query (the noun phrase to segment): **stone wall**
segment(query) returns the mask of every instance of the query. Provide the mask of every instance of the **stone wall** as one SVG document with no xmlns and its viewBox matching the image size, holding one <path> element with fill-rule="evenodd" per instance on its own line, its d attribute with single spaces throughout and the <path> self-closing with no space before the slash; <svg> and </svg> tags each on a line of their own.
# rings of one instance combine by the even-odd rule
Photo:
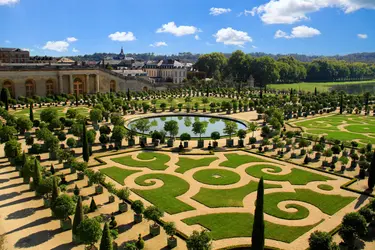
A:
<svg viewBox="0 0 375 250">
<path fill-rule="evenodd" d="M 35 95 L 44 96 L 46 95 L 46 84 L 50 79 L 53 83 L 54 89 L 54 93 L 58 94 L 62 92 L 68 94 L 73 92 L 72 86 L 75 79 L 78 78 L 84 83 L 84 92 L 89 94 L 99 92 L 103 93 L 110 92 L 110 84 L 112 80 L 115 84 L 116 88 L 116 92 L 121 91 L 126 91 L 128 88 L 132 91 L 142 91 L 146 86 L 148 90 L 153 87 L 145 79 L 141 81 L 136 78 L 123 77 L 104 70 L 96 69 L 98 68 L 82 69 L 66 69 L 46 70 L 42 69 L 26 70 L 5 70 L 0 68 L 0 86 L 3 87 L 3 84 L 7 81 L 11 83 L 13 88 L 15 97 L 22 96 L 26 96 L 26 81 L 30 80 L 35 83 L 34 93 Z M 98 87 L 98 79 L 99 81 L 99 90 Z"/>
</svg>

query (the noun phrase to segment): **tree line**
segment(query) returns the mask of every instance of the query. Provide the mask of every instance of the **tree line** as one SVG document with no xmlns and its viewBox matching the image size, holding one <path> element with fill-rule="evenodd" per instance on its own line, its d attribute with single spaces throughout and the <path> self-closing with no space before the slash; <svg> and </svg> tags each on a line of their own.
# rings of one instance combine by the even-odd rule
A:
<svg viewBox="0 0 375 250">
<path fill-rule="evenodd" d="M 216 52 L 208 54 L 201 55 L 193 67 L 198 70 L 206 73 L 207 77 L 212 78 L 217 81 L 223 81 L 246 82 L 251 75 L 260 86 L 264 86 L 269 83 L 292 83 L 304 81 L 343 81 L 372 79 L 375 78 L 375 64 L 369 64 L 357 62 L 351 63 L 343 61 L 324 59 L 317 59 L 310 62 L 301 62 L 290 56 L 281 57 L 276 60 L 270 56 L 254 57 L 237 49 L 228 59 L 224 54 Z"/>
</svg>

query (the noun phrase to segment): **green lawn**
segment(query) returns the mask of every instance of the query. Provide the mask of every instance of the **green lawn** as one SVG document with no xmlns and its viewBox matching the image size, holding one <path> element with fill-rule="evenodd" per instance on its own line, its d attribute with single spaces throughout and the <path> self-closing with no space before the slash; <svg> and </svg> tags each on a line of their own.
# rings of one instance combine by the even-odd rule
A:
<svg viewBox="0 0 375 250">
<path fill-rule="evenodd" d="M 212 237 L 215 240 L 238 237 L 251 237 L 254 217 L 251 213 L 224 213 L 222 214 L 211 214 L 188 218 L 183 220 L 186 224 L 191 225 L 197 224 L 209 229 Z M 265 238 L 289 243 L 293 241 L 316 226 L 317 224 L 309 226 L 299 227 L 288 226 L 280 225 L 265 221 Z"/>
<path fill-rule="evenodd" d="M 129 176 L 134 173 L 141 172 L 137 170 L 130 170 L 117 167 L 107 167 L 109 168 L 100 169 L 100 173 L 101 172 L 117 182 L 122 185 L 124 185 L 124 180 Z"/>
<path fill-rule="evenodd" d="M 251 166 L 246 169 L 246 173 L 254 177 L 259 178 L 263 177 L 265 180 L 276 181 L 289 181 L 293 185 L 305 185 L 310 182 L 316 181 L 320 181 L 333 180 L 333 179 L 322 175 L 309 172 L 295 168 L 291 168 L 291 173 L 284 175 L 278 175 L 275 173 L 279 173 L 283 170 L 280 167 L 271 165 L 261 164 L 263 165 L 257 165 Z M 269 171 L 276 174 L 271 174 L 263 172 L 262 169 L 273 169 Z"/>
<path fill-rule="evenodd" d="M 330 90 L 330 88 L 336 85 L 341 85 L 362 84 L 371 84 L 375 83 L 375 80 L 371 80 L 369 81 L 363 81 L 343 82 L 311 82 L 307 83 L 307 82 L 291 84 L 270 84 L 266 86 L 269 88 L 279 90 L 287 90 L 294 89 L 298 90 L 314 92 L 315 88 L 316 87 L 319 92 L 326 92 Z"/>
<path fill-rule="evenodd" d="M 193 175 L 193 178 L 197 181 L 205 184 L 212 185 L 227 185 L 237 183 L 240 179 L 240 175 L 234 172 L 228 170 L 222 169 L 205 169 L 197 172 Z"/>
<path fill-rule="evenodd" d="M 187 192 L 189 188 L 189 184 L 184 180 L 175 176 L 166 174 L 145 174 L 135 179 L 135 183 L 142 186 L 151 186 L 155 182 L 147 183 L 146 180 L 157 179 L 161 180 L 165 184 L 161 187 L 156 189 L 148 190 L 144 190 L 132 189 L 132 191 L 150 202 L 159 208 L 170 214 L 174 214 L 190 210 L 194 210 L 194 208 L 181 201 L 175 198 Z"/>
<path fill-rule="evenodd" d="M 158 153 L 150 152 L 142 152 L 137 155 L 137 159 L 139 159 L 139 161 L 132 158 L 132 156 L 128 155 L 123 157 L 115 158 L 110 159 L 115 162 L 126 166 L 135 167 L 141 167 L 148 168 L 152 170 L 164 170 L 169 167 L 168 166 L 164 164 L 168 162 L 169 162 L 170 158 L 168 155 Z"/>
<path fill-rule="evenodd" d="M 218 159 L 217 157 L 207 157 L 199 159 L 195 159 L 184 157 L 180 157 L 178 162 L 175 164 L 179 166 L 176 170 L 177 173 L 181 173 L 182 174 L 191 169 L 199 167 L 208 166 L 214 161 Z"/>
<path fill-rule="evenodd" d="M 28 109 L 30 108 L 26 108 L 21 110 L 13 112 L 11 113 L 17 118 L 22 116 L 26 116 L 29 117 L 30 110 Z M 34 119 L 40 119 L 40 114 L 43 110 L 47 108 L 48 107 L 39 108 L 35 108 L 34 106 L 33 111 L 34 115 Z M 65 107 L 51 107 L 52 109 L 56 109 L 59 117 L 64 117 L 65 115 L 63 112 L 63 111 Z"/>
<path fill-rule="evenodd" d="M 227 159 L 228 160 L 221 163 L 220 162 L 220 166 L 228 167 L 232 168 L 236 168 L 244 164 L 252 162 L 269 162 L 267 161 L 262 159 L 251 155 L 241 155 L 236 153 L 232 153 L 230 154 L 225 154 L 225 156 Z"/>
<path fill-rule="evenodd" d="M 197 201 L 208 207 L 212 208 L 225 207 L 243 207 L 243 199 L 249 194 L 257 190 L 258 184 L 257 182 L 251 181 L 246 185 L 238 188 L 228 189 L 215 189 L 201 188 L 199 192 L 191 198 Z M 280 185 L 276 185 L 264 183 L 264 189 L 281 187 Z"/>
<path fill-rule="evenodd" d="M 333 190 L 333 187 L 329 185 L 325 184 L 321 184 L 317 186 L 319 187 L 318 188 L 326 191 L 330 191 Z"/>
<path fill-rule="evenodd" d="M 375 144 L 375 117 L 368 116 L 348 115 L 332 115 L 334 116 L 322 117 L 310 120 L 306 120 L 294 122 L 294 124 L 303 128 L 307 134 L 319 136 L 325 136 L 330 139 L 336 139 L 344 141 L 360 140 L 360 143 L 365 144 L 370 143 Z M 344 128 L 348 130 L 349 132 L 342 131 L 337 127 L 340 125 L 344 125 Z M 365 135 L 370 134 L 371 136 Z"/>
<path fill-rule="evenodd" d="M 357 198 L 353 197 L 345 197 L 338 195 L 329 195 L 325 194 L 317 193 L 308 189 L 296 189 L 296 193 L 290 192 L 279 192 L 275 193 L 265 194 L 264 199 L 264 212 L 270 215 L 280 218 L 290 220 L 295 220 L 302 219 L 308 217 L 309 213 L 308 209 L 302 206 L 293 203 L 293 201 L 300 201 L 308 203 L 313 205 L 320 209 L 324 213 L 330 215 L 334 214 Z M 288 212 L 282 211 L 276 206 L 283 201 L 290 201 L 290 205 L 286 207 L 292 207 L 297 209 L 297 212 Z"/>
</svg>

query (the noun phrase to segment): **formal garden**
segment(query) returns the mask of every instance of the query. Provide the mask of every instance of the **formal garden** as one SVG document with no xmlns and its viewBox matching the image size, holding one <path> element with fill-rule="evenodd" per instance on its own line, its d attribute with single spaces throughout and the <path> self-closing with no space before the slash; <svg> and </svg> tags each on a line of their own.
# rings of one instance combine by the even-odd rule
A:
<svg viewBox="0 0 375 250">
<path fill-rule="evenodd" d="M 342 92 L 320 93 L 315 89 L 314 93 L 293 90 L 287 91 L 241 88 L 216 88 L 199 86 L 161 91 L 127 92 L 86 95 L 62 95 L 12 99 L 5 88 L 1 93 L 1 115 L 0 140 L 4 154 L 0 161 L 0 232 L 3 245 L 11 249 L 25 248 L 38 249 L 177 249 L 222 249 L 253 246 L 256 250 L 264 246 L 269 249 L 330 249 L 366 246 L 371 248 L 374 217 L 375 156 L 373 152 L 375 101 L 371 94 L 349 95 Z"/>
</svg>

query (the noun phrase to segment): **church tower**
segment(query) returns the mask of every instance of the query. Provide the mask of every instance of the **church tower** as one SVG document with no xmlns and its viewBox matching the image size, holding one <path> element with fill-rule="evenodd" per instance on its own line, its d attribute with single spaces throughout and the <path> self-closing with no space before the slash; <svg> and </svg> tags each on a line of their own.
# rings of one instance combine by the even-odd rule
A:
<svg viewBox="0 0 375 250">
<path fill-rule="evenodd" d="M 123 52 L 123 47 L 121 47 L 121 51 L 119 55 L 119 59 L 123 60 L 125 57 L 124 50 Z"/>
</svg>

